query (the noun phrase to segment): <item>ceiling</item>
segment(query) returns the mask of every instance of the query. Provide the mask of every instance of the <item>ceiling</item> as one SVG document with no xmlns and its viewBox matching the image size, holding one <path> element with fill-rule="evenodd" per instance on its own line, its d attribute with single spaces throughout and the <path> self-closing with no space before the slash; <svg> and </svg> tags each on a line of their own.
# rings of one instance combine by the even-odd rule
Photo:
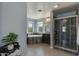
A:
<svg viewBox="0 0 79 59">
<path fill-rule="evenodd" d="M 52 10 L 61 8 L 66 7 L 77 3 L 75 2 L 27 2 L 27 18 L 37 19 L 41 18 L 45 18 L 50 16 L 50 11 L 52 11 Z M 58 5 L 58 8 L 54 8 L 55 5 Z M 38 12 L 38 10 L 42 10 L 42 12 Z"/>
</svg>

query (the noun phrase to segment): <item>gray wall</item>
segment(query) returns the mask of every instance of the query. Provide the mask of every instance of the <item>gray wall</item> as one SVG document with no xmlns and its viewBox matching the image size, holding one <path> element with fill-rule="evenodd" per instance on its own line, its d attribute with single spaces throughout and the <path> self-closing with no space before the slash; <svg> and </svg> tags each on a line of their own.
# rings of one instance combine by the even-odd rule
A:
<svg viewBox="0 0 79 59">
<path fill-rule="evenodd" d="M 78 21 L 77 28 L 78 26 L 77 31 L 78 31 L 77 34 L 77 43 L 79 46 L 79 15 L 78 18 L 77 23 Z M 78 6 L 78 16 L 79 14 L 79 4 Z"/>
<path fill-rule="evenodd" d="M 1 21 L 2 17 L 1 19 L 2 15 L 1 4 L 0 2 L 0 47 L 1 45 L 1 41 L 2 37 L 1 39 L 1 32 L 2 34 L 1 29 Z"/>
<path fill-rule="evenodd" d="M 26 29 L 25 25 L 26 13 L 26 3 L 24 2 L 0 2 L 1 6 L 0 4 L 0 17 L 1 15 L 0 19 L 1 23 L 0 21 L 1 25 L 0 26 L 1 38 L 6 35 L 10 32 L 14 32 L 18 34 L 18 42 L 19 42 L 21 47 L 20 47 L 23 53 L 24 51 L 25 53 L 26 47 Z"/>
<path fill-rule="evenodd" d="M 79 26 L 78 24 L 78 28 L 77 37 L 77 43 L 79 46 Z"/>
</svg>

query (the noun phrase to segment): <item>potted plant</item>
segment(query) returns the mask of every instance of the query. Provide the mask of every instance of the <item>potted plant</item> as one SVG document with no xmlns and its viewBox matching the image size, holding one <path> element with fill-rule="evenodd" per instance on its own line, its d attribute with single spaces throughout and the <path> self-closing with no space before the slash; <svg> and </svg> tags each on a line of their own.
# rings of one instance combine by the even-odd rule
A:
<svg viewBox="0 0 79 59">
<path fill-rule="evenodd" d="M 2 42 L 5 42 L 3 43 L 9 44 L 8 49 L 12 49 L 13 48 L 13 44 L 12 43 L 17 41 L 17 39 L 18 35 L 13 32 L 10 32 L 9 34 L 3 37 Z"/>
</svg>

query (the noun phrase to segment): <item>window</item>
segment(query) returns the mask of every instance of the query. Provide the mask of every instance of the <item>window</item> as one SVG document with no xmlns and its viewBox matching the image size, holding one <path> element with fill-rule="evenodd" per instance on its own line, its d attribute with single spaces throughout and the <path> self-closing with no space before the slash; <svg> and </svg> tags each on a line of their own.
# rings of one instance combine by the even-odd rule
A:
<svg viewBox="0 0 79 59">
<path fill-rule="evenodd" d="M 50 32 L 50 29 L 49 24 L 45 24 L 45 32 Z"/>
<path fill-rule="evenodd" d="M 43 22 L 37 22 L 37 31 L 39 32 L 43 32 Z"/>
<path fill-rule="evenodd" d="M 28 21 L 27 28 L 27 32 L 33 32 L 33 22 L 32 21 Z"/>
<path fill-rule="evenodd" d="M 50 32 L 50 27 L 48 23 L 44 23 L 43 21 L 34 21 L 28 20 L 27 23 L 27 31 L 28 33 L 37 32 Z"/>
</svg>

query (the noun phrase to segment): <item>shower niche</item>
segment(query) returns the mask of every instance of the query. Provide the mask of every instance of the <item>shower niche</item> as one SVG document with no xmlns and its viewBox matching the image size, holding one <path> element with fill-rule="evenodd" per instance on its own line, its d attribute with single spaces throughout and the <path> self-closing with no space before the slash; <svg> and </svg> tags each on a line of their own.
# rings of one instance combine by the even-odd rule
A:
<svg viewBox="0 0 79 59">
<path fill-rule="evenodd" d="M 57 11 L 57 13 L 55 10 L 53 15 L 55 16 L 54 19 L 54 42 L 53 40 L 54 44 L 54 47 L 62 49 L 68 51 L 76 53 L 78 52 L 77 38 L 77 31 L 78 17 L 77 12 L 74 8 L 74 6 L 72 10 L 71 7 L 69 10 L 68 8 L 64 10 L 64 9 L 57 10 Z M 61 11 L 60 10 L 64 12 L 59 12 L 58 11 Z M 71 11 L 72 11 L 72 12 L 71 13 Z"/>
</svg>

